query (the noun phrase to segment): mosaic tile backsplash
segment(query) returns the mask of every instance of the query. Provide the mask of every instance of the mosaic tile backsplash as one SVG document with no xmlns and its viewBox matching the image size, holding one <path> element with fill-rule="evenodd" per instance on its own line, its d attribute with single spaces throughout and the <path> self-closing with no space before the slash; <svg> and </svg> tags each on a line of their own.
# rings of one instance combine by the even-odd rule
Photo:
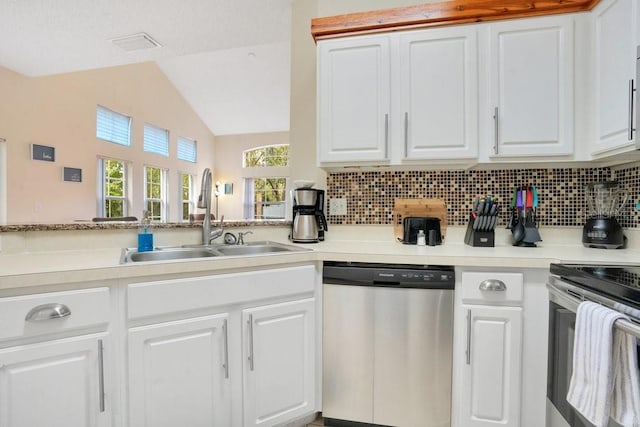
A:
<svg viewBox="0 0 640 427">
<path fill-rule="evenodd" d="M 347 201 L 347 215 L 337 216 L 328 211 L 329 224 L 392 224 L 394 198 L 440 198 L 446 201 L 448 213 L 448 224 L 454 226 L 466 226 L 473 199 L 476 195 L 490 194 L 501 203 L 500 226 L 505 227 L 509 217 L 508 208 L 514 186 L 536 185 L 539 195 L 539 205 L 538 212 L 539 226 L 583 226 L 587 213 L 587 206 L 584 196 L 584 185 L 598 181 L 617 180 L 630 196 L 618 218 L 622 226 L 628 228 L 640 228 L 640 215 L 634 206 L 640 201 L 640 163 L 629 167 L 616 170 L 608 168 L 507 169 L 489 170 L 403 171 L 363 171 L 330 173 L 327 178 L 327 200 L 344 197 Z"/>
</svg>

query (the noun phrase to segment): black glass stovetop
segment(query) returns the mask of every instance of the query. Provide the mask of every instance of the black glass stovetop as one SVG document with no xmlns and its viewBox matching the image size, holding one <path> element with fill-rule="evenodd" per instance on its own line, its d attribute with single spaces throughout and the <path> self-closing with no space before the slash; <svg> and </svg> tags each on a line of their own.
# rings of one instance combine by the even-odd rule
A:
<svg viewBox="0 0 640 427">
<path fill-rule="evenodd" d="M 577 286 L 585 288 L 597 293 L 602 294 L 619 301 L 633 306 L 640 309 L 640 265 L 627 266 L 597 265 L 573 264 L 551 264 L 550 273 L 559 276 Z"/>
</svg>

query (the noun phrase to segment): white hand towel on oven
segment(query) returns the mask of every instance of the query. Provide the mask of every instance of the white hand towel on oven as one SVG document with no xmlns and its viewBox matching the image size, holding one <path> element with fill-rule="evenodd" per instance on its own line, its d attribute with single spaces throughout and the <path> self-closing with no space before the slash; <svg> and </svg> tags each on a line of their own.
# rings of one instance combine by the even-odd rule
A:
<svg viewBox="0 0 640 427">
<path fill-rule="evenodd" d="M 640 375 L 638 369 L 638 363 L 637 342 L 636 337 L 621 330 L 615 329 L 613 341 L 614 383 L 614 387 L 612 399 L 611 416 L 616 422 L 623 426 L 636 427 L 640 427 Z"/>
<path fill-rule="evenodd" d="M 616 320 L 625 316 L 620 313 L 603 306 L 590 302 L 583 302 L 578 307 L 576 321 L 573 358 L 573 372 L 566 400 L 596 427 L 607 427 L 611 415 L 617 416 L 618 419 L 629 420 L 622 423 L 625 427 L 637 427 L 638 389 L 637 357 L 632 353 L 630 347 L 630 340 L 614 338 L 613 324 Z M 632 359 L 636 359 L 634 372 Z M 627 346 L 625 350 L 620 350 L 623 344 Z M 616 394 L 613 412 L 612 403 Z M 619 350 L 614 351 L 614 343 Z M 624 334 L 621 330 L 616 333 Z M 627 362 L 620 362 L 623 358 Z"/>
</svg>

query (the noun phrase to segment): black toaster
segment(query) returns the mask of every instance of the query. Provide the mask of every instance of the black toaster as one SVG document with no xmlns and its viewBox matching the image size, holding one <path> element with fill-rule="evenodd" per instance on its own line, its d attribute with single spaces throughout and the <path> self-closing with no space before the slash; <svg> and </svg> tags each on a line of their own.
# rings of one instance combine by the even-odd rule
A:
<svg viewBox="0 0 640 427">
<path fill-rule="evenodd" d="M 425 237 L 428 241 L 431 229 L 435 231 L 435 244 L 438 245 L 442 243 L 442 239 L 440 225 L 440 219 L 433 217 L 407 217 L 403 219 L 403 238 L 402 242 L 405 244 L 417 244 L 417 236 L 420 230 L 424 230 Z"/>
</svg>

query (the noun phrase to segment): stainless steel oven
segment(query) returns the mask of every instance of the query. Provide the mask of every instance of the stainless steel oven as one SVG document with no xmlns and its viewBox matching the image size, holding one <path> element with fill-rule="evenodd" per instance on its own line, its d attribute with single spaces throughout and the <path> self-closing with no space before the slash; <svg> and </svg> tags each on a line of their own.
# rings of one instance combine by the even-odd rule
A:
<svg viewBox="0 0 640 427">
<path fill-rule="evenodd" d="M 567 402 L 566 397 L 572 373 L 574 333 L 577 307 L 584 300 L 592 301 L 625 313 L 631 320 L 617 320 L 615 327 L 640 337 L 640 267 L 567 265 L 559 264 L 552 264 L 550 277 L 547 285 L 549 292 L 549 340 L 547 394 L 547 427 L 594 427 L 587 421 Z M 617 427 L 620 425 L 611 420 L 608 427 Z"/>
</svg>

